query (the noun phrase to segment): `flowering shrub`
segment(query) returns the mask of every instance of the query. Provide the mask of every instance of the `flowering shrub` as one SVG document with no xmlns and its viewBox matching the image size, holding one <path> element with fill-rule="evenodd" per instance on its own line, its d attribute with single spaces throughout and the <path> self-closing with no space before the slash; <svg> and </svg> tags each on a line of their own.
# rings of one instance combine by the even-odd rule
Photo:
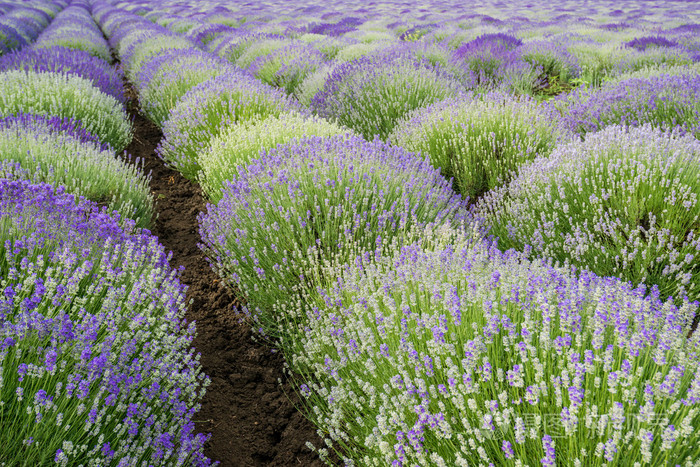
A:
<svg viewBox="0 0 700 467">
<path fill-rule="evenodd" d="M 71 196 L 48 185 L 0 179 L 0 275 L 3 279 L 0 295 L 0 422 L 1 462 L 13 465 L 139 464 L 210 465 L 202 450 L 207 437 L 195 433 L 192 419 L 209 382 L 191 348 L 195 327 L 184 322 L 185 289 L 168 263 L 168 256 L 155 237 L 145 230 L 132 234 L 134 224 L 122 227 L 116 218 L 98 210 L 94 203 Z"/>
<path fill-rule="evenodd" d="M 316 94 L 311 103 L 313 108 L 323 117 L 336 120 L 340 124 L 352 129 L 367 139 L 371 139 L 376 135 L 385 140 L 400 119 L 413 110 L 457 94 L 459 86 L 456 82 L 441 74 L 438 69 L 425 63 L 417 63 L 409 59 L 398 59 L 394 61 L 384 61 L 380 58 L 375 59 L 365 58 L 336 67 L 326 81 L 323 91 Z"/>
<path fill-rule="evenodd" d="M 148 226 L 153 214 L 153 200 L 147 179 L 143 174 L 141 164 L 133 165 L 115 157 L 114 151 L 101 147 L 94 137 L 68 119 L 23 115 L 18 118 L 8 117 L 0 120 L 0 160 L 16 161 L 31 174 L 31 181 L 45 182 L 55 186 L 65 186 L 68 192 L 85 197 L 120 213 L 122 217 L 136 220 L 139 226 Z"/>
<path fill-rule="evenodd" d="M 7 25 L 0 23 L 0 54 L 19 49 L 27 45 L 27 41 L 13 28 Z"/>
<path fill-rule="evenodd" d="M 238 67 L 246 69 L 250 67 L 254 61 L 288 45 L 289 41 L 285 39 L 267 38 L 264 36 L 258 36 L 254 41 L 245 46 L 245 51 L 236 59 L 235 64 Z"/>
<path fill-rule="evenodd" d="M 464 203 L 440 174 L 428 162 L 402 150 L 377 141 L 368 142 L 356 137 L 337 136 L 329 138 L 315 137 L 300 139 L 264 152 L 225 186 L 218 204 L 207 206 L 207 212 L 200 215 L 200 233 L 204 243 L 203 249 L 222 278 L 239 289 L 247 299 L 253 314 L 271 336 L 280 329 L 266 327 L 273 304 L 298 292 L 300 287 L 313 286 L 327 266 L 329 271 L 359 254 L 378 254 L 393 243 L 411 242 L 423 233 L 412 231 L 432 223 L 458 223 L 464 220 Z"/>
<path fill-rule="evenodd" d="M 26 48 L 18 52 L 7 54 L 0 58 L 0 72 L 11 70 L 23 70 L 36 73 L 47 72 L 53 72 L 79 76 L 92 81 L 93 85 L 104 93 L 113 97 L 121 103 L 125 103 L 124 86 L 121 74 L 113 67 L 100 58 L 94 57 L 87 52 L 55 46 L 48 48 L 28 49 Z"/>
<path fill-rule="evenodd" d="M 325 56 L 313 46 L 302 42 L 293 42 L 280 49 L 273 50 L 268 54 L 255 59 L 248 68 L 251 73 L 265 83 L 284 89 L 288 94 L 292 94 L 303 80 L 325 62 Z"/>
<path fill-rule="evenodd" d="M 575 141 L 557 148 L 549 158 L 543 158 L 522 169 L 519 176 L 506 188 L 488 194 L 477 207 L 493 235 L 498 236 L 500 248 L 515 248 L 585 268 L 604 276 L 617 276 L 636 284 L 658 285 L 663 297 L 688 295 L 692 299 L 700 299 L 700 278 L 697 271 L 697 258 L 700 251 L 700 234 L 697 223 L 700 213 L 700 142 L 689 136 L 664 133 L 647 125 L 633 129 L 616 126 L 588 135 L 585 142 Z"/>
<path fill-rule="evenodd" d="M 514 175 L 521 164 L 538 156 L 549 154 L 564 134 L 555 118 L 533 100 L 502 93 L 491 93 L 484 95 L 473 95 L 445 100 L 413 112 L 396 127 L 389 139 L 392 143 L 414 152 L 420 152 L 430 158 L 433 165 L 439 168 L 446 177 L 454 179 L 456 186 L 463 195 L 476 197 L 506 181 Z"/>
<path fill-rule="evenodd" d="M 233 64 L 251 47 L 258 42 L 266 39 L 271 40 L 277 39 L 282 40 L 283 36 L 261 33 L 255 33 L 248 31 L 239 31 L 225 35 L 221 41 L 213 51 L 214 54 L 228 61 Z"/>
<path fill-rule="evenodd" d="M 21 113 L 0 118 L 0 130 L 12 128 L 21 128 L 29 130 L 34 129 L 39 129 L 44 130 L 49 133 L 65 134 L 82 143 L 91 143 L 98 146 L 102 149 L 109 149 L 109 144 L 101 143 L 100 139 L 88 132 L 81 126 L 80 122 L 70 118 L 64 118 Z"/>
<path fill-rule="evenodd" d="M 687 337 L 697 306 L 686 303 L 679 307 L 621 281 L 584 272 L 578 275 L 539 261 L 529 262 L 512 250 L 503 254 L 494 246 L 458 242 L 435 250 L 409 246 L 378 260 L 359 259 L 343 268 L 337 281 L 276 310 L 277 320 L 303 313 L 302 325 L 287 331 L 294 334 L 294 350 L 290 352 L 290 367 L 301 374 L 299 389 L 311 407 L 309 413 L 340 457 L 367 465 L 421 466 L 522 465 L 649 465 L 669 462 L 692 466 L 697 459 L 700 388 L 700 335 Z"/>
<path fill-rule="evenodd" d="M 169 118 L 163 126 L 164 137 L 156 152 L 171 166 L 179 171 L 187 178 L 194 179 L 200 169 L 198 158 L 200 154 L 206 151 L 212 139 L 228 126 L 257 117 L 264 117 L 270 115 L 278 115 L 283 112 L 296 110 L 301 112 L 300 106 L 281 92 L 263 84 L 242 72 L 232 69 L 226 73 L 203 82 L 184 94 L 173 109 Z"/>
<path fill-rule="evenodd" d="M 349 130 L 317 117 L 309 117 L 296 113 L 284 113 L 277 115 L 273 114 L 263 118 L 251 119 L 229 127 L 220 135 L 212 141 L 210 149 L 201 153 L 198 159 L 202 169 L 199 175 L 200 185 L 211 201 L 216 204 L 221 197 L 221 192 L 227 181 L 235 178 L 239 167 L 245 167 L 264 150 L 269 150 L 279 145 L 288 143 L 292 140 L 310 136 L 326 137 L 343 134 L 350 134 Z"/>
<path fill-rule="evenodd" d="M 542 86 L 547 87 L 554 87 L 559 84 L 563 84 L 567 85 L 574 79 L 580 77 L 580 67 L 575 56 L 568 51 L 565 46 L 555 41 L 532 41 L 523 45 L 520 51 L 522 60 L 530 64 L 534 69 L 538 70 L 539 77 L 543 81 Z"/>
<path fill-rule="evenodd" d="M 114 97 L 106 95 L 94 86 L 90 80 L 79 77 L 57 73 L 40 73 L 14 70 L 0 73 L 0 117 L 25 113 L 63 118 L 71 118 L 77 120 L 85 130 L 98 137 L 104 143 L 108 143 L 118 152 L 122 151 L 132 140 L 132 125 L 123 106 Z"/>
<path fill-rule="evenodd" d="M 635 78 L 605 85 L 599 90 L 578 90 L 560 101 L 565 125 L 572 130 L 582 134 L 599 130 L 609 125 L 620 124 L 636 126 L 648 123 L 657 128 L 672 128 L 678 126 L 684 131 L 700 137 L 700 76 L 695 71 L 686 74 L 653 76 L 649 78 Z"/>
<path fill-rule="evenodd" d="M 488 89 L 496 87 L 509 75 L 520 72 L 524 73 L 530 70 L 531 66 L 523 60 L 519 49 L 522 45 L 522 40 L 510 35 L 499 33 L 481 35 L 475 39 L 464 44 L 455 50 L 452 55 L 451 64 L 456 67 L 460 67 L 465 73 L 464 81 L 467 86 L 474 88 L 478 87 Z"/>
<path fill-rule="evenodd" d="M 338 66 L 336 62 L 332 62 L 318 68 L 316 71 L 308 75 L 296 88 L 294 92 L 295 96 L 302 105 L 309 107 L 315 95 L 323 89 L 328 78 L 332 73 L 336 66 Z"/>
<path fill-rule="evenodd" d="M 118 52 L 125 69 L 127 77 L 136 84 L 138 84 L 139 76 L 143 71 L 143 67 L 167 52 L 177 55 L 178 51 L 186 54 L 194 49 L 194 45 L 190 40 L 176 36 L 160 34 L 146 29 L 142 31 L 139 27 L 136 27 L 136 32 L 130 37 L 128 36 L 122 39 Z"/>
<path fill-rule="evenodd" d="M 139 89 L 139 100 L 142 112 L 158 126 L 162 126 L 168 120 L 171 111 L 177 104 L 180 98 L 197 85 L 217 76 L 232 71 L 232 67 L 225 61 L 208 53 L 193 49 L 162 53 L 144 65 L 137 79 L 137 85 Z"/>
</svg>

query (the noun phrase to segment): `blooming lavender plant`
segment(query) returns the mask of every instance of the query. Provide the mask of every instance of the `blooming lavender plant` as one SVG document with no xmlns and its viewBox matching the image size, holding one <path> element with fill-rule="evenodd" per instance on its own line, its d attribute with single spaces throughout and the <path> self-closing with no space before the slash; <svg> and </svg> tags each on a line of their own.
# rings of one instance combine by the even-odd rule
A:
<svg viewBox="0 0 700 467">
<path fill-rule="evenodd" d="M 11 70 L 23 70 L 36 73 L 47 72 L 53 72 L 79 76 L 91 80 L 94 86 L 106 94 L 113 97 L 123 104 L 126 100 L 124 92 L 124 86 L 121 74 L 113 67 L 100 58 L 95 57 L 84 51 L 55 46 L 50 48 L 26 49 L 0 57 L 0 72 Z"/>
<path fill-rule="evenodd" d="M 25 113 L 63 118 L 72 118 L 79 122 L 85 130 L 98 137 L 104 143 L 108 143 L 118 152 L 122 151 L 132 139 L 132 125 L 123 106 L 114 97 L 106 95 L 93 85 L 91 81 L 77 76 L 71 76 L 53 72 L 47 73 L 39 73 L 20 70 L 13 70 L 0 73 L 0 117 Z"/>
<path fill-rule="evenodd" d="M 233 69 L 228 72 L 210 79 L 194 87 L 183 96 L 173 109 L 169 118 L 163 126 L 164 137 L 156 151 L 170 166 L 178 170 L 187 178 L 195 179 L 200 169 L 198 159 L 200 154 L 207 150 L 212 139 L 227 127 L 257 117 L 263 117 L 289 111 L 303 112 L 298 104 L 278 90 L 263 84 L 246 74 Z"/>
<path fill-rule="evenodd" d="M 414 241 L 424 233 L 420 230 L 430 224 L 459 224 L 465 220 L 465 203 L 451 188 L 449 183 L 425 160 L 379 141 L 367 142 L 358 137 L 337 136 L 303 138 L 261 153 L 260 157 L 226 183 L 219 202 L 209 206 L 199 219 L 204 251 L 221 277 L 240 290 L 247 299 L 253 316 L 270 336 L 285 330 L 267 326 L 271 319 L 272 305 L 299 292 L 300 288 L 311 286 L 335 267 L 362 253 L 379 254 L 392 244 Z"/>
<path fill-rule="evenodd" d="M 91 143 L 100 147 L 100 149 L 108 149 L 109 145 L 101 142 L 99 138 L 86 131 L 79 122 L 74 119 L 20 113 L 6 117 L 0 118 L 0 130 L 15 128 L 25 128 L 29 129 L 36 128 L 40 128 L 49 133 L 55 133 L 67 135 L 81 143 Z"/>
<path fill-rule="evenodd" d="M 214 54 L 228 61 L 233 64 L 251 47 L 258 42 L 262 40 L 272 40 L 276 39 L 280 40 L 285 39 L 281 36 L 272 34 L 267 34 L 259 32 L 254 32 L 243 30 L 241 30 L 225 35 L 222 40 L 213 51 Z"/>
<path fill-rule="evenodd" d="M 480 214 L 503 249 L 514 248 L 589 269 L 599 275 L 619 277 L 632 282 L 658 286 L 662 297 L 688 297 L 693 300 L 700 299 L 700 278 L 697 271 L 697 258 L 700 251 L 700 242 L 697 224 L 700 217 L 700 165 L 700 143 L 693 137 L 658 131 L 647 125 L 637 128 L 614 126 L 587 136 L 585 142 L 573 141 L 556 149 L 549 158 L 542 158 L 521 169 L 519 176 L 507 187 L 487 194 L 477 206 Z"/>
<path fill-rule="evenodd" d="M 424 62 L 417 62 L 407 59 L 384 61 L 380 58 L 374 59 L 367 58 L 338 66 L 333 71 L 326 82 L 323 91 L 316 94 L 312 100 L 312 108 L 325 118 L 332 119 L 369 139 L 376 135 L 385 140 L 401 118 L 413 110 L 456 95 L 459 89 L 459 85 L 436 68 Z"/>
<path fill-rule="evenodd" d="M 241 68 L 247 69 L 258 59 L 285 47 L 289 45 L 289 41 L 285 39 L 269 38 L 269 39 L 264 36 L 260 36 L 250 43 L 246 45 L 245 50 L 235 61 L 235 65 Z"/>
<path fill-rule="evenodd" d="M 248 68 L 250 72 L 263 82 L 284 89 L 288 94 L 292 94 L 304 79 L 325 63 L 325 56 L 313 46 L 303 42 L 297 41 L 275 50 L 266 55 L 259 57 L 252 62 Z"/>
<path fill-rule="evenodd" d="M 13 28 L 7 25 L 0 23 L 0 54 L 19 49 L 27 45 L 27 41 Z"/>
<path fill-rule="evenodd" d="M 139 76 L 143 71 L 144 66 L 150 63 L 167 52 L 176 53 L 179 51 L 185 53 L 195 50 L 193 42 L 187 39 L 175 36 L 162 34 L 158 31 L 152 31 L 148 29 L 142 29 L 140 25 L 136 25 L 134 33 L 121 39 L 117 51 L 123 64 L 127 77 L 136 84 L 138 84 Z"/>
<path fill-rule="evenodd" d="M 198 176 L 199 182 L 205 194 L 215 204 L 220 200 L 222 191 L 229 180 L 236 178 L 239 167 L 244 168 L 264 150 L 269 150 L 279 145 L 308 136 L 330 137 L 335 135 L 350 134 L 350 130 L 317 117 L 310 117 L 294 112 L 268 116 L 244 121 L 227 128 L 217 137 L 212 140 L 210 149 L 202 152 L 197 159 L 202 169 Z"/>
<path fill-rule="evenodd" d="M 139 89 L 139 102 L 143 113 L 158 126 L 162 126 L 169 119 L 170 113 L 184 95 L 195 86 L 212 78 L 234 70 L 228 62 L 210 54 L 194 49 L 164 53 L 154 58 L 143 66 L 136 81 Z"/>
<path fill-rule="evenodd" d="M 500 33 L 482 35 L 462 45 L 453 52 L 451 60 L 452 66 L 461 67 L 465 75 L 463 81 L 470 87 L 493 88 L 500 84 L 506 75 L 529 67 L 522 59 L 520 49 L 523 41 L 511 35 Z"/>
<path fill-rule="evenodd" d="M 310 406 L 309 414 L 346 464 L 409 466 L 533 465 L 694 465 L 700 457 L 697 430 L 700 396 L 700 335 L 687 337 L 697 305 L 686 303 L 679 307 L 623 282 L 585 272 L 579 275 L 538 261 L 527 261 L 514 251 L 503 253 L 493 246 L 461 242 L 432 250 L 410 245 L 376 261 L 361 258 L 343 268 L 338 280 L 278 309 L 276 318 L 304 313 L 303 325 L 293 329 L 294 350 L 289 354 L 290 367 L 301 374 L 299 389 Z"/>
<path fill-rule="evenodd" d="M 83 196 L 120 213 L 122 217 L 136 220 L 139 227 L 148 227 L 153 213 L 153 198 L 150 191 L 148 178 L 144 176 L 140 162 L 133 164 L 117 158 L 113 150 L 107 149 L 94 141 L 94 137 L 76 125 L 74 121 L 52 117 L 22 115 L 18 118 L 8 117 L 0 120 L 0 160 L 15 161 L 31 174 L 30 180 L 44 182 L 57 186 L 65 186 L 67 191 L 75 195 Z"/>
<path fill-rule="evenodd" d="M 599 90 L 582 89 L 578 90 L 559 100 L 558 105 L 563 111 L 563 122 L 568 128 L 581 134 L 599 130 L 609 125 L 620 124 L 636 126 L 648 123 L 657 128 L 672 128 L 679 127 L 683 131 L 700 137 L 700 75 L 692 71 L 687 73 L 653 76 L 649 78 L 634 78 L 605 85 Z"/>
<path fill-rule="evenodd" d="M 556 143 L 568 135 L 560 126 L 551 113 L 531 99 L 524 97 L 517 98 L 505 93 L 495 92 L 485 95 L 473 94 L 443 101 L 413 112 L 396 127 L 389 139 L 392 143 L 414 152 L 422 152 L 446 177 L 454 178 L 455 187 L 464 195 L 474 198 L 510 179 L 521 164 L 542 155 L 548 155 L 554 148 Z"/>
<path fill-rule="evenodd" d="M 94 203 L 69 195 L 48 185 L 0 179 L 0 374 L 0 462 L 10 465 L 143 465 L 211 465 L 202 450 L 207 437 L 194 431 L 193 417 L 209 382 L 191 348 L 195 325 L 184 322 L 185 288 L 168 264 L 168 256 L 155 237 L 147 231 L 134 232 L 134 224 L 122 226 L 117 218 L 97 209 Z"/>
</svg>

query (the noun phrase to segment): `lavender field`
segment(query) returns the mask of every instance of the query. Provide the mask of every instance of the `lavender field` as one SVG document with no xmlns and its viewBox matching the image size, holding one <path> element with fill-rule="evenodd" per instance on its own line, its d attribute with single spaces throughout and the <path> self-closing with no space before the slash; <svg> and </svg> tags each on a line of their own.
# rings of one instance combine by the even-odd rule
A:
<svg viewBox="0 0 700 467">
<path fill-rule="evenodd" d="M 0 3 L 0 466 L 517 466 L 700 466 L 700 191 L 700 3 L 681 0 L 545 2 L 541 0 L 310 3 L 306 2 L 219 0 L 7 0 Z"/>
</svg>

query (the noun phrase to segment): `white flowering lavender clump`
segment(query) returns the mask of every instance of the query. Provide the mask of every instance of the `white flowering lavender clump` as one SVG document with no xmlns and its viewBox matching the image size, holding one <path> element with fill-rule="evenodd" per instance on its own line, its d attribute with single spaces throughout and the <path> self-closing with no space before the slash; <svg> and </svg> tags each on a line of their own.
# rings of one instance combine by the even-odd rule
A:
<svg viewBox="0 0 700 467">
<path fill-rule="evenodd" d="M 461 242 L 431 251 L 410 245 L 376 262 L 360 258 L 345 267 L 336 283 L 299 298 L 298 302 L 281 308 L 278 313 L 305 314 L 304 326 L 296 329 L 296 347 L 289 359 L 292 370 L 301 374 L 299 389 L 311 408 L 309 414 L 348 465 L 384 466 L 567 465 L 696 465 L 700 458 L 699 410 L 700 406 L 700 334 L 687 338 L 697 305 L 686 302 L 680 307 L 622 281 L 585 272 L 579 274 L 538 261 L 530 262 L 513 250 L 503 253 L 494 246 Z"/>
<path fill-rule="evenodd" d="M 72 118 L 79 122 L 82 128 L 99 138 L 101 142 L 109 144 L 119 153 L 131 142 L 133 129 L 123 105 L 113 97 L 106 94 L 94 86 L 90 80 L 75 76 L 52 72 L 39 73 L 20 70 L 15 70 L 0 73 L 0 118 L 22 113 L 61 118 Z"/>
<path fill-rule="evenodd" d="M 439 168 L 446 177 L 454 178 L 455 185 L 463 195 L 474 197 L 507 181 L 516 174 L 520 165 L 539 156 L 549 154 L 554 148 L 555 144 L 567 134 L 548 110 L 533 99 L 524 96 L 518 97 L 502 92 L 495 92 L 486 94 L 473 94 L 445 100 L 413 112 L 396 127 L 389 139 L 392 143 L 414 152 L 420 152 L 430 158 L 434 166 Z"/>
<path fill-rule="evenodd" d="M 549 158 L 542 158 L 521 169 L 520 174 L 509 186 L 488 193 L 477 205 L 479 215 L 492 234 L 498 237 L 501 249 L 514 248 L 587 269 L 604 276 L 616 276 L 636 284 L 657 285 L 663 297 L 687 295 L 692 300 L 700 298 L 700 279 L 697 260 L 700 249 L 700 201 L 700 143 L 692 136 L 658 130 L 647 125 L 637 128 L 614 126 L 587 136 L 585 142 L 573 141 L 556 149 Z"/>
</svg>

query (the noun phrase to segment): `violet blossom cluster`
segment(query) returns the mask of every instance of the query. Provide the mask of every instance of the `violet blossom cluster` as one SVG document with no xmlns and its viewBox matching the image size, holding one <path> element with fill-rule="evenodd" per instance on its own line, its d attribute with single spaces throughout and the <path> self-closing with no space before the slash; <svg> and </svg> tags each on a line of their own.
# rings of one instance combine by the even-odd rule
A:
<svg viewBox="0 0 700 467">
<path fill-rule="evenodd" d="M 49 27 L 44 30 L 34 45 L 36 49 L 57 47 L 58 46 L 85 51 L 111 64 L 112 56 L 108 45 L 101 31 L 93 19 L 87 7 L 72 4 L 59 13 Z"/>
<path fill-rule="evenodd" d="M 154 211 L 153 197 L 150 191 L 149 180 L 143 173 L 143 168 L 139 161 L 124 160 L 117 158 L 114 151 L 95 141 L 94 137 L 78 126 L 74 120 L 30 115 L 22 115 L 18 117 L 6 117 L 0 120 L 0 160 L 16 161 L 31 174 L 31 180 L 49 183 L 55 186 L 64 186 L 69 193 L 85 197 L 119 213 L 124 218 L 134 219 L 141 228 L 149 225 Z"/>
<path fill-rule="evenodd" d="M 678 128 L 687 133 L 700 137 L 700 74 L 690 69 L 688 73 L 651 76 L 647 78 L 634 78 L 612 83 L 599 89 L 582 89 L 560 98 L 557 106 L 562 109 L 562 119 L 565 125 L 573 131 L 583 134 L 596 131 L 615 124 L 634 126 L 649 124 L 656 128 L 668 129 Z"/>
<path fill-rule="evenodd" d="M 121 151 L 131 142 L 133 131 L 132 124 L 122 104 L 113 97 L 105 94 L 95 87 L 89 79 L 55 72 L 43 72 L 39 73 L 21 70 L 11 70 L 0 73 L 0 117 L 22 113 L 76 119 L 85 130 L 98 137 L 104 143 L 110 144 L 115 151 Z"/>
<path fill-rule="evenodd" d="M 90 80 L 96 88 L 118 100 L 122 105 L 126 101 L 122 76 L 113 66 L 101 59 L 81 50 L 72 49 L 60 46 L 54 46 L 47 48 L 26 48 L 20 51 L 0 56 L 0 72 L 11 70 L 23 70 L 36 73 L 49 72 L 60 73 L 68 75 L 76 75 Z"/>
<path fill-rule="evenodd" d="M 195 86 L 209 79 L 234 70 L 232 66 L 224 60 L 205 52 L 195 49 L 181 49 L 175 51 L 162 53 L 146 62 L 141 69 L 136 80 L 139 92 L 139 102 L 143 113 L 158 126 L 162 126 L 168 120 L 171 111 L 177 104 L 180 98 Z"/>
<path fill-rule="evenodd" d="M 68 1 L 62 0 L 53 2 L 46 0 L 38 0 L 34 4 L 18 3 L 13 5 L 4 15 L 0 15 L 0 55 L 9 52 L 21 49 L 34 41 L 60 11 L 67 6 Z"/>
<path fill-rule="evenodd" d="M 400 58 L 396 60 L 384 60 L 380 57 L 376 59 L 368 58 L 361 59 L 336 67 L 329 76 L 322 91 L 316 94 L 311 101 L 311 106 L 319 115 L 352 129 L 367 139 L 372 139 L 377 135 L 382 139 L 386 139 L 399 121 L 411 111 L 458 94 L 460 87 L 458 83 L 444 74 L 437 68 L 423 61 Z"/>
</svg>

